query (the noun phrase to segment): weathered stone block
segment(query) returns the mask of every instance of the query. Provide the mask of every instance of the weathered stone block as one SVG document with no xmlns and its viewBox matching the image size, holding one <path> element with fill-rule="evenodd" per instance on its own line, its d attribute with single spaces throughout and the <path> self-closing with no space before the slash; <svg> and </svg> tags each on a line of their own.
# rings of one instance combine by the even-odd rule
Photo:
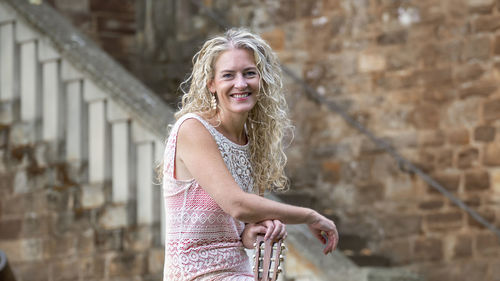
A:
<svg viewBox="0 0 500 281">
<path fill-rule="evenodd" d="M 378 252 L 383 255 L 391 258 L 391 261 L 396 265 L 402 265 L 411 262 L 412 258 L 411 254 L 412 246 L 411 241 L 406 237 L 405 238 L 385 240 L 380 244 L 380 248 Z"/>
<path fill-rule="evenodd" d="M 79 255 L 90 255 L 94 253 L 95 251 L 95 231 L 90 228 L 78 234 L 77 241 L 77 246 Z"/>
<path fill-rule="evenodd" d="M 465 128 L 454 128 L 456 129 L 451 129 L 447 131 L 446 132 L 446 136 L 448 143 L 455 145 L 463 145 L 468 144 L 470 139 L 468 130 Z"/>
<path fill-rule="evenodd" d="M 441 209 L 444 205 L 444 201 L 439 199 L 440 200 L 436 199 L 437 200 L 432 200 L 421 202 L 418 206 L 420 210 L 428 211 L 432 211 Z"/>
<path fill-rule="evenodd" d="M 488 190 L 490 187 L 490 177 L 488 171 L 484 170 L 476 170 L 474 171 L 469 171 L 465 173 L 465 189 L 467 192 L 471 192 Z"/>
<path fill-rule="evenodd" d="M 440 130 L 425 130 L 420 132 L 419 131 L 418 142 L 419 146 L 440 146 L 444 144 L 445 136 L 445 134 Z"/>
<path fill-rule="evenodd" d="M 22 237 L 31 238 L 44 237 L 48 236 L 49 232 L 49 217 L 40 213 L 32 212 L 26 215 L 23 221 L 22 230 Z"/>
<path fill-rule="evenodd" d="M 480 105 L 482 100 L 477 97 L 469 97 L 471 98 L 457 100 L 453 101 L 448 107 L 447 112 L 447 119 L 445 124 L 450 127 L 476 126 L 480 117 L 478 111 Z"/>
<path fill-rule="evenodd" d="M 500 171 L 499 169 L 495 169 L 490 172 L 492 189 L 494 194 L 500 195 Z"/>
<path fill-rule="evenodd" d="M 358 68 L 360 72 L 371 72 L 382 71 L 386 69 L 386 60 L 384 56 L 380 53 L 371 52 L 360 53 L 358 60 Z"/>
<path fill-rule="evenodd" d="M 41 261 L 43 262 L 29 262 L 17 263 L 13 268 L 14 274 L 17 279 L 15 280 L 32 280 L 36 276 L 36 280 L 43 281 L 48 281 L 52 280 L 49 277 L 50 266 L 48 266 L 47 262 Z"/>
<path fill-rule="evenodd" d="M 471 257 L 472 255 L 472 237 L 463 235 L 456 237 L 454 243 L 452 257 L 455 258 L 464 258 Z"/>
<path fill-rule="evenodd" d="M 402 44 L 406 43 L 408 38 L 408 34 L 407 30 L 398 30 L 396 31 L 388 32 L 380 34 L 376 39 L 378 44 L 381 45 L 385 45 Z"/>
<path fill-rule="evenodd" d="M 488 80 L 480 80 L 464 84 L 459 90 L 459 96 L 462 98 L 466 98 L 471 96 L 475 96 L 486 97 L 495 92 L 498 88 L 498 84 L 496 81 Z"/>
<path fill-rule="evenodd" d="M 463 218 L 463 214 L 460 212 L 449 212 L 445 213 L 428 214 L 425 218 L 426 224 L 428 229 L 432 231 L 446 231 L 455 230 L 462 227 L 464 223 Z"/>
<path fill-rule="evenodd" d="M 81 204 L 82 208 L 89 209 L 98 208 L 104 205 L 105 199 L 104 189 L 103 185 L 99 185 L 95 184 L 97 185 L 85 185 L 81 187 Z"/>
<path fill-rule="evenodd" d="M 9 143 L 12 145 L 19 145 L 21 146 L 35 143 L 37 139 L 41 134 L 40 127 L 37 123 L 39 120 L 31 122 L 17 123 L 13 124 L 10 128 L 11 128 L 9 136 Z"/>
<path fill-rule="evenodd" d="M 421 233 L 422 217 L 418 215 L 394 215 L 392 216 L 387 216 L 381 219 L 381 224 L 388 238 L 397 237 L 406 237 L 417 234 Z"/>
<path fill-rule="evenodd" d="M 483 164 L 487 165 L 488 166 L 500 166 L 500 142 L 494 142 L 486 144 L 484 153 Z"/>
<path fill-rule="evenodd" d="M 358 185 L 356 189 L 356 201 L 360 204 L 371 204 L 376 201 L 382 200 L 385 196 L 385 189 L 383 185 L 379 183 L 370 183 L 366 184 Z"/>
<path fill-rule="evenodd" d="M 73 233 L 67 233 L 67 234 L 52 236 L 54 237 L 47 242 L 48 248 L 48 252 L 51 257 L 70 257 L 76 255 L 77 251 L 76 244 L 77 240 Z"/>
<path fill-rule="evenodd" d="M 130 16 L 117 15 L 107 14 L 108 15 L 103 15 L 95 17 L 96 21 L 96 28 L 98 33 L 113 33 L 123 35 L 134 35 L 137 30 L 137 26 L 135 18 Z"/>
<path fill-rule="evenodd" d="M 481 254 L 485 256 L 488 256 L 498 254 L 500 251 L 500 242 L 498 238 L 495 234 L 488 232 L 486 233 L 482 233 L 477 235 L 476 238 L 476 250 Z"/>
<path fill-rule="evenodd" d="M 435 129 L 439 128 L 440 121 L 440 108 L 433 104 L 428 103 L 426 104 L 421 104 L 416 106 L 412 112 L 410 117 L 410 121 L 414 124 L 416 128 L 421 129 Z"/>
<path fill-rule="evenodd" d="M 492 261 L 492 263 L 490 265 L 490 270 L 491 274 L 490 275 L 491 281 L 500 281 L 500 261 Z"/>
<path fill-rule="evenodd" d="M 414 255 L 413 259 L 416 261 L 434 261 L 442 259 L 443 255 L 443 244 L 441 240 L 436 238 L 420 238 L 415 241 L 413 251 Z"/>
<path fill-rule="evenodd" d="M 14 177 L 13 173 L 0 173 L 0 198 L 4 199 L 10 197 L 13 191 L 13 183 Z"/>
<path fill-rule="evenodd" d="M 275 29 L 265 32 L 261 34 L 262 38 L 273 48 L 273 50 L 279 51 L 284 49 L 285 45 L 285 31 L 281 28 L 275 28 Z"/>
<path fill-rule="evenodd" d="M 327 162 L 323 162 L 322 165 L 322 170 L 323 180 L 324 180 L 331 183 L 336 183 L 340 180 L 341 162 L 329 161 Z"/>
<path fill-rule="evenodd" d="M 124 249 L 132 251 L 144 251 L 153 246 L 153 238 L 154 228 L 147 226 L 141 226 L 139 227 L 125 230 L 124 237 Z"/>
<path fill-rule="evenodd" d="M 108 268 L 108 272 L 110 277 L 123 276 L 132 276 L 144 274 L 146 270 L 146 260 L 144 254 L 140 254 L 129 252 L 131 253 L 121 253 L 116 255 L 111 258 Z"/>
<path fill-rule="evenodd" d="M 484 125 L 486 126 L 479 126 L 474 129 L 474 139 L 477 141 L 486 142 L 490 142 L 494 140 L 495 138 L 496 131 L 495 127 Z"/>
<path fill-rule="evenodd" d="M 9 220 L 4 220 L 0 221 L 0 240 L 6 240 L 10 239 L 13 240 L 20 237 L 22 226 L 22 220 L 18 219 L 7 219 Z"/>
<path fill-rule="evenodd" d="M 30 262 L 39 261 L 43 259 L 44 255 L 44 244 L 42 239 L 24 239 L 12 240 L 0 241 L 0 248 L 6 253 L 9 258 L 9 261 L 13 263 L 18 262 Z"/>
<path fill-rule="evenodd" d="M 495 0 L 467 0 L 466 2 L 471 12 L 488 13 L 492 11 L 492 9 L 495 4 Z"/>
<path fill-rule="evenodd" d="M 443 68 L 429 69 L 419 71 L 414 74 L 416 79 L 418 80 L 420 84 L 424 86 L 428 89 L 432 89 L 434 87 L 439 87 L 450 84 L 453 80 L 452 71 L 450 67 Z"/>
<path fill-rule="evenodd" d="M 495 39 L 493 48 L 493 52 L 495 55 L 499 55 L 500 53 L 500 35 L 498 36 L 496 36 Z"/>
<path fill-rule="evenodd" d="M 486 101 L 483 106 L 483 118 L 488 121 L 500 119 L 500 99 L 493 99 L 495 100 Z"/>
<path fill-rule="evenodd" d="M 135 2 L 132 0 L 121 1 L 121 0 L 102 1 L 98 0 L 89 0 L 82 2 L 84 3 L 86 2 L 90 4 L 90 10 L 94 12 L 103 12 L 114 13 L 135 14 Z"/>
<path fill-rule="evenodd" d="M 101 251 L 119 250 L 123 250 L 123 246 L 124 242 L 123 241 L 124 231 L 121 229 L 114 230 L 100 230 L 96 231 L 95 236 L 95 244 L 98 250 Z"/>
<path fill-rule="evenodd" d="M 23 217 L 25 213 L 32 212 L 44 212 L 46 204 L 45 198 L 43 195 L 43 190 L 38 190 L 38 191 L 10 197 L 9 200 L 3 202 L 2 211 L 1 213 L 4 215 L 9 215 Z"/>
<path fill-rule="evenodd" d="M 105 268 L 106 262 L 104 257 L 99 255 L 93 255 L 91 256 L 85 256 L 79 259 L 79 264 L 78 268 L 80 272 L 80 276 L 85 280 L 102 280 L 104 276 L 105 272 Z"/>
<path fill-rule="evenodd" d="M 463 51 L 462 56 L 464 60 L 470 60 L 474 59 L 481 60 L 485 60 L 490 57 L 492 52 L 491 47 L 491 41 L 489 36 L 476 36 L 478 37 L 472 38 L 465 42 Z"/>
<path fill-rule="evenodd" d="M 473 147 L 471 147 L 460 150 L 457 155 L 457 159 L 456 166 L 461 169 L 465 169 L 473 167 L 478 165 L 479 159 L 479 153 L 478 149 Z"/>
<path fill-rule="evenodd" d="M 451 173 L 440 172 L 442 173 L 437 173 L 431 176 L 446 189 L 451 192 L 455 192 L 458 191 L 459 186 L 460 182 L 460 174 L 455 173 Z M 434 193 L 438 192 L 437 190 L 430 186 L 428 187 L 429 192 Z"/>
<path fill-rule="evenodd" d="M 74 257 L 72 258 L 65 258 L 57 260 L 52 263 L 52 270 L 54 273 L 54 281 L 63 281 L 78 280 L 79 276 L 79 269 L 78 271 L 79 264 L 79 260 Z"/>
<path fill-rule="evenodd" d="M 454 68 L 454 77 L 456 81 L 464 82 L 466 81 L 475 80 L 479 78 L 484 73 L 484 69 L 483 68 L 479 63 L 475 62 L 471 62 L 461 66 L 457 66 L 457 68 Z"/>
<path fill-rule="evenodd" d="M 484 15 L 486 16 L 481 16 L 474 19 L 471 21 L 472 29 L 476 32 L 491 32 L 497 30 L 500 26 L 500 16 L 496 15 Z"/>
<path fill-rule="evenodd" d="M 483 217 L 488 223 L 495 225 L 495 223 L 496 215 L 494 210 L 487 208 L 482 208 L 484 209 L 476 210 L 476 211 L 479 215 Z M 486 227 L 482 224 L 475 220 L 472 216 L 468 215 L 467 214 L 468 225 L 475 228 L 486 229 Z"/>
<path fill-rule="evenodd" d="M 108 206 L 105 210 L 99 219 L 99 225 L 105 229 L 113 229 L 120 228 L 128 226 L 128 213 L 127 206 Z"/>
<path fill-rule="evenodd" d="M 31 191 L 31 187 L 32 189 L 34 184 L 32 181 L 28 181 L 28 178 L 27 173 L 25 170 L 21 170 L 15 173 L 14 182 L 14 193 L 17 194 L 27 193 L 27 192 Z"/>
<path fill-rule="evenodd" d="M 165 252 L 163 248 L 151 248 L 148 252 L 148 273 L 152 274 L 157 273 L 161 273 L 163 272 L 164 264 L 164 260 Z"/>
<path fill-rule="evenodd" d="M 465 263 L 463 265 L 461 269 L 462 273 L 460 279 L 465 281 L 468 280 L 488 280 L 488 263 L 490 263 L 486 260 L 473 260 L 473 261 Z"/>
</svg>

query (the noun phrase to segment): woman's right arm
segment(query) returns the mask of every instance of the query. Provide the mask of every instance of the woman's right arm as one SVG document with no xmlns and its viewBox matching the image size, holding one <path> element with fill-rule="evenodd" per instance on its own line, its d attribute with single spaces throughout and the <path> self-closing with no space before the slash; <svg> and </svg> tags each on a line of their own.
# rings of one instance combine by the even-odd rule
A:
<svg viewBox="0 0 500 281">
<path fill-rule="evenodd" d="M 338 239 L 338 234 L 334 223 L 312 209 L 294 206 L 277 202 L 252 194 L 244 192 L 235 181 L 226 166 L 215 141 L 206 128 L 197 119 L 188 119 L 180 126 L 178 134 L 177 145 L 176 168 L 185 169 L 194 178 L 225 212 L 237 219 L 249 223 L 254 223 L 270 219 L 276 219 L 286 224 L 307 224 L 314 235 L 325 244 L 322 232 L 326 234 L 329 242 L 324 249 L 325 254 L 335 249 Z"/>
</svg>

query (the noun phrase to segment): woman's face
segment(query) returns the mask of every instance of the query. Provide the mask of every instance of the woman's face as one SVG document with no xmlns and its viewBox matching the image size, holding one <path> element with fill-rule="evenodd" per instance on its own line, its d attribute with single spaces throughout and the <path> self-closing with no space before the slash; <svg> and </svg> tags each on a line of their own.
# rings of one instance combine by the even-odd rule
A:
<svg viewBox="0 0 500 281">
<path fill-rule="evenodd" d="M 220 54 L 215 63 L 215 70 L 214 79 L 209 82 L 208 87 L 211 92 L 217 95 L 219 109 L 224 113 L 248 113 L 255 105 L 257 101 L 257 97 L 259 90 L 259 82 L 260 78 L 255 63 L 253 54 L 250 50 L 233 48 Z"/>
</svg>

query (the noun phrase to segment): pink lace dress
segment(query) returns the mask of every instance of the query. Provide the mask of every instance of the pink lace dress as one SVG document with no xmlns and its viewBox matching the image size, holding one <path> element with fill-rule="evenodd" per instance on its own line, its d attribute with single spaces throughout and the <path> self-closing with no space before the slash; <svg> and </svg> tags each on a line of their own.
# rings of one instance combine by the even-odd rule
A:
<svg viewBox="0 0 500 281">
<path fill-rule="evenodd" d="M 249 259 L 240 240 L 240 236 L 244 228 L 244 223 L 235 219 L 223 211 L 195 180 L 178 180 L 174 178 L 175 173 L 174 169 L 177 134 L 180 126 L 186 119 L 194 118 L 200 121 L 214 137 L 225 163 L 238 185 L 247 192 L 252 192 L 253 186 L 248 144 L 243 146 L 233 143 L 221 134 L 206 121 L 196 114 L 186 114 L 175 123 L 168 138 L 164 156 L 163 185 L 166 219 L 164 281 L 207 280 L 223 280 L 254 281 Z"/>
</svg>

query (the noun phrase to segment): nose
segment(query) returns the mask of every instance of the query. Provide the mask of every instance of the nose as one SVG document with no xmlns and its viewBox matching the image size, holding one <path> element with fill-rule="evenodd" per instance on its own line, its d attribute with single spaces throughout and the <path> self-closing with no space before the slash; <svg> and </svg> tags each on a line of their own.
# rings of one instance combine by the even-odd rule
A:
<svg viewBox="0 0 500 281">
<path fill-rule="evenodd" d="M 242 76 L 244 75 L 237 75 L 235 83 L 235 87 L 238 89 L 242 89 L 241 90 L 246 88 L 248 84 L 247 85 L 246 79 Z"/>
</svg>

